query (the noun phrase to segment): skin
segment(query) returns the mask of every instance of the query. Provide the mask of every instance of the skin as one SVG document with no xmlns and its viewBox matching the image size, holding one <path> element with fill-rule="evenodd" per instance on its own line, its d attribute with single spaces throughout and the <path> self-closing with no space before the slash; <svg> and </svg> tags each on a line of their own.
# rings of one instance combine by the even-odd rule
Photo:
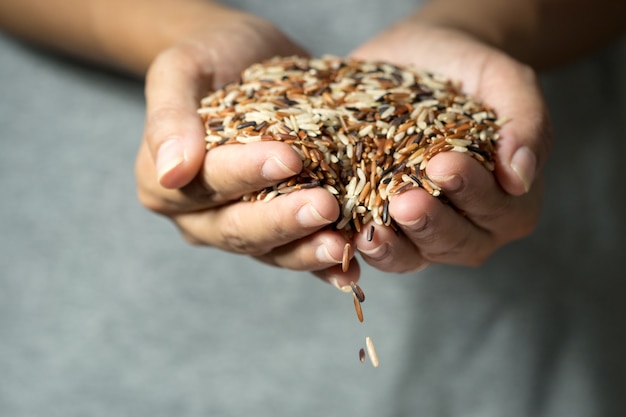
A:
<svg viewBox="0 0 626 417">
<path fill-rule="evenodd" d="M 345 238 L 324 228 L 340 215 L 336 200 L 323 189 L 307 189 L 264 203 L 240 203 L 240 195 L 277 183 L 302 169 L 300 158 L 284 143 L 222 146 L 205 153 L 204 131 L 196 112 L 200 98 L 236 77 L 247 65 L 275 55 L 306 54 L 306 50 L 286 37 L 280 30 L 265 20 L 212 2 L 197 0 L 57 0 L 45 2 L 0 0 L 0 26 L 18 36 L 70 54 L 145 77 L 146 119 L 144 135 L 137 155 L 136 174 L 139 199 L 146 207 L 171 219 L 188 242 L 252 256 L 266 263 L 295 270 L 308 271 L 339 287 L 358 280 L 360 271 L 355 252 L 360 252 L 362 260 L 383 271 L 402 272 L 421 269 L 433 262 L 479 266 L 501 246 L 532 233 L 541 211 L 542 168 L 551 150 L 550 123 L 534 70 L 565 63 L 600 47 L 624 32 L 626 11 L 623 2 L 580 0 L 434 0 L 357 48 L 353 57 L 419 65 L 461 81 L 466 91 L 492 105 L 498 113 L 512 120 L 502 128 L 495 173 L 489 173 L 470 157 L 453 153 L 440 154 L 430 161 L 427 172 L 464 216 L 418 189 L 406 192 L 390 200 L 390 214 L 400 227 L 400 234 L 378 225 L 371 243 L 366 238 L 366 230 L 354 238 L 349 271 L 340 271 Z"/>
<path fill-rule="evenodd" d="M 380 58 L 404 64 L 412 64 L 433 69 L 460 81 L 467 92 L 494 106 L 501 115 L 506 115 L 512 120 L 502 128 L 495 177 L 468 156 L 451 153 L 441 153 L 429 162 L 427 173 L 441 188 L 454 205 L 464 211 L 465 217 L 420 189 L 406 192 L 390 200 L 390 213 L 399 225 L 403 233 L 397 234 L 387 229 L 376 230 L 373 241 L 369 243 L 363 234 L 357 237 L 357 246 L 367 262 L 382 270 L 396 272 L 419 269 L 432 262 L 478 265 L 485 261 L 496 249 L 509 241 L 523 237 L 530 233 L 536 223 L 540 208 L 542 190 L 540 170 L 549 151 L 550 135 L 548 118 L 534 72 L 496 49 L 488 46 L 463 32 L 445 28 L 415 25 L 413 20 L 407 20 L 389 29 L 355 51 L 354 56 L 365 59 Z M 404 43 L 411 46 L 407 54 Z"/>
</svg>

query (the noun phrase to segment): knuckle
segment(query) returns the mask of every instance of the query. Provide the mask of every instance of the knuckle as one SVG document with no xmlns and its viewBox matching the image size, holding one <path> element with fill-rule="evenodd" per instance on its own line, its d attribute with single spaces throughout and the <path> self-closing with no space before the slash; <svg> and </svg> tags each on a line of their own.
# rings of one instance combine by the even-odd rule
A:
<svg viewBox="0 0 626 417">
<path fill-rule="evenodd" d="M 429 261 L 442 263 L 459 264 L 468 266 L 477 267 L 485 263 L 493 251 L 493 246 L 484 243 L 480 244 L 474 241 L 470 229 L 467 232 L 461 235 L 455 240 L 453 240 L 443 247 L 436 250 L 422 250 L 423 256 Z"/>
<path fill-rule="evenodd" d="M 245 254 L 253 256 L 260 256 L 266 253 L 267 251 L 261 249 L 253 242 L 243 236 L 232 233 L 226 233 L 223 237 L 223 241 L 227 249 L 232 252 L 240 254 Z"/>
<path fill-rule="evenodd" d="M 238 199 L 243 195 L 250 190 L 255 190 L 259 188 L 259 184 L 255 184 L 254 180 L 244 174 L 243 170 L 238 170 L 228 171 L 228 175 L 224 175 L 224 169 L 216 164 L 206 164 L 210 167 L 203 174 L 201 180 L 202 188 L 200 196 L 220 204 L 221 203 Z"/>
<path fill-rule="evenodd" d="M 222 245 L 230 251 L 237 253 L 246 254 L 254 256 L 261 256 L 270 252 L 278 245 L 292 241 L 297 238 L 289 227 L 289 222 L 287 221 L 276 212 L 271 212 L 268 216 L 253 215 L 253 217 L 240 210 L 230 210 L 226 216 L 220 221 Z"/>
<path fill-rule="evenodd" d="M 435 250 L 424 250 L 423 255 L 428 259 L 432 261 L 443 262 L 448 261 L 448 262 L 452 259 L 457 259 L 462 256 L 466 249 L 468 237 L 464 235 L 463 237 L 452 243 L 442 248 Z"/>
<path fill-rule="evenodd" d="M 221 224 L 221 236 L 220 238 L 222 247 L 234 253 L 245 254 L 256 256 L 260 255 L 264 253 L 245 231 L 246 228 L 241 215 L 236 212 L 228 215 Z"/>
<path fill-rule="evenodd" d="M 288 225 L 289 223 L 283 218 L 273 216 L 268 219 L 268 224 L 271 231 L 272 235 L 277 241 L 284 242 L 293 240 L 295 237 L 291 230 L 289 229 Z"/>
</svg>

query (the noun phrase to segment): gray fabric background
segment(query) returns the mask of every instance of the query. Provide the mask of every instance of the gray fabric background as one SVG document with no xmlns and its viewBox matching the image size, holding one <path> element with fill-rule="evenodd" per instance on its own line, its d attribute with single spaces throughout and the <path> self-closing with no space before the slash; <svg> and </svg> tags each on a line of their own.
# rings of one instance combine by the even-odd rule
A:
<svg viewBox="0 0 626 417">
<path fill-rule="evenodd" d="M 546 92 L 554 116 L 557 145 L 549 166 L 546 208 L 536 235 L 502 249 L 482 268 L 432 267 L 415 275 L 387 275 L 365 268 L 362 285 L 367 295 L 364 326 L 355 320 L 351 298 L 305 274 L 271 268 L 246 258 L 184 244 L 172 224 L 146 211 L 136 200 L 133 164 L 143 125 L 142 83 L 28 48 L 8 38 L 0 37 L 0 386 L 0 417 L 138 416 L 309 416 L 618 417 L 626 415 L 626 337 L 625 333 L 626 201 L 622 180 L 626 125 L 626 43 L 622 43 L 588 60 L 544 76 Z M 333 25 L 327 17 L 295 10 L 286 0 L 268 16 L 316 53 L 344 53 L 408 10 L 411 4 L 399 2 L 395 9 L 361 7 L 364 18 L 346 25 Z M 375 338 L 382 364 L 377 370 L 358 362 L 357 353 L 367 334 Z M 334 12 L 348 20 L 355 16 L 349 1 Z"/>
</svg>

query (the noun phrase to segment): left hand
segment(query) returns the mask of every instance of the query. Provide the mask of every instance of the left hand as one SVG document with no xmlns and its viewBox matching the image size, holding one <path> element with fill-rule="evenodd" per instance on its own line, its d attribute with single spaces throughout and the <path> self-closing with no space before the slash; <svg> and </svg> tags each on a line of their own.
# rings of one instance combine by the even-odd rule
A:
<svg viewBox="0 0 626 417">
<path fill-rule="evenodd" d="M 461 31 L 406 20 L 394 26 L 355 50 L 351 56 L 360 59 L 386 61 L 398 64 L 411 64 L 460 81 L 465 92 L 494 107 L 500 117 L 505 116 L 511 120 L 503 126 L 497 148 L 495 173 L 489 172 L 471 157 L 454 152 L 442 152 L 428 162 L 427 176 L 442 187 L 443 192 L 460 212 L 444 204 L 420 188 L 407 191 L 391 199 L 389 209 L 391 216 L 399 226 L 400 234 L 386 227 L 377 226 L 372 242 L 366 239 L 367 226 L 355 239 L 356 247 L 366 262 L 382 271 L 401 272 L 420 269 L 433 262 L 476 266 L 482 263 L 500 247 L 507 243 L 530 234 L 538 221 L 542 199 L 542 183 L 541 168 L 550 151 L 551 133 L 546 109 L 535 74 L 530 68 Z"/>
<path fill-rule="evenodd" d="M 269 264 L 294 270 L 311 271 L 321 279 L 339 286 L 358 280 L 358 265 L 342 276 L 342 282 L 335 281 L 344 250 L 345 237 L 323 228 L 339 216 L 339 207 L 333 194 L 322 188 L 302 190 L 269 202 L 241 202 L 241 196 L 278 183 L 300 171 L 302 167 L 301 159 L 291 146 L 280 142 L 266 142 L 244 145 L 228 145 L 206 152 L 205 129 L 197 112 L 201 97 L 229 81 L 235 80 L 245 67 L 273 56 L 307 55 L 306 51 L 290 39 L 270 22 L 255 16 L 209 2 L 200 2 L 207 15 L 196 30 L 191 30 L 175 44 L 159 53 L 150 67 L 146 80 L 146 121 L 143 140 L 136 161 L 137 195 L 144 206 L 172 220 L 185 240 L 192 244 L 209 246 L 230 252 L 250 256 Z"/>
</svg>

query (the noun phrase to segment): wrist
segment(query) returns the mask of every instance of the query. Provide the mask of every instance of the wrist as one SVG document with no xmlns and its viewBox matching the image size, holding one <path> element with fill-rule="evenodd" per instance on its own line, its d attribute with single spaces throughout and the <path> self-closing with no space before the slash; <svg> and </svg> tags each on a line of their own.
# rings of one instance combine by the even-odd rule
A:
<svg viewBox="0 0 626 417">
<path fill-rule="evenodd" d="M 153 60 L 159 53 L 205 29 L 211 25 L 218 25 L 236 18 L 241 13 L 209 1 L 197 0 L 139 0 L 131 2 L 124 0 L 110 0 L 106 1 L 95 1 L 93 13 L 95 37 L 104 58 L 108 64 L 142 75 L 146 72 Z M 121 16 L 120 10 L 125 11 Z"/>
<path fill-rule="evenodd" d="M 410 18 L 414 21 L 462 31 L 480 40 L 537 69 L 543 69 L 566 63 L 579 58 L 597 50 L 626 33 L 626 2 L 609 0 L 592 2 L 587 0 L 528 0 L 510 1 L 488 0 L 432 0 Z"/>
<path fill-rule="evenodd" d="M 531 0 L 519 2 L 505 2 L 494 0 L 476 0 L 472 1 L 460 0 L 433 0 L 417 11 L 410 19 L 414 23 L 450 29 L 462 32 L 484 43 L 500 50 L 518 59 L 523 60 L 529 56 L 536 23 L 536 9 L 535 2 Z"/>
</svg>

